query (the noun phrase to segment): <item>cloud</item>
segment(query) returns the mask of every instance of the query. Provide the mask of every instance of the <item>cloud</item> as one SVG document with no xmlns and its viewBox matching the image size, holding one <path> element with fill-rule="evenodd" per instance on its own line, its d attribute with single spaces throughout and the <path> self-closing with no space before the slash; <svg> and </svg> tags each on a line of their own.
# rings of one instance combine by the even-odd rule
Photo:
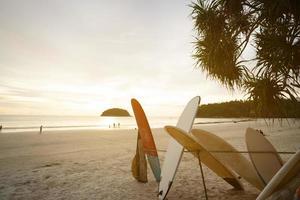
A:
<svg viewBox="0 0 300 200">
<path fill-rule="evenodd" d="M 222 87 L 215 81 L 206 79 L 206 75 L 194 67 L 194 61 L 191 56 L 193 36 L 192 22 L 189 16 L 191 11 L 186 2 L 181 0 L 171 1 L 140 1 L 136 0 L 102 1 L 90 0 L 86 1 L 34 0 L 22 1 L 13 0 L 0 2 L 0 75 L 0 114 L 20 113 L 25 114 L 62 114 L 95 115 L 110 107 L 121 107 L 131 110 L 130 99 L 134 97 L 141 100 L 151 115 L 174 115 L 180 113 L 182 108 L 189 99 L 196 95 L 201 95 L 204 103 L 228 100 L 242 97 L 240 92 L 232 94 Z"/>
</svg>

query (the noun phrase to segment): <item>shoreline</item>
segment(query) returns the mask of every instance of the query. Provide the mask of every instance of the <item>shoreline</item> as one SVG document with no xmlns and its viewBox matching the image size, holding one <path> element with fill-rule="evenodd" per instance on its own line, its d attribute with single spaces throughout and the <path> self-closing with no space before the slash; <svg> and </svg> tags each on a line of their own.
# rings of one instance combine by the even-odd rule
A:
<svg viewBox="0 0 300 200">
<path fill-rule="evenodd" d="M 243 120 L 238 120 L 222 121 L 206 122 L 201 122 L 193 123 L 197 125 L 198 124 L 213 124 L 228 123 L 233 123 L 246 122 L 253 121 L 257 121 L 257 119 L 241 119 Z M 223 119 L 227 119 L 227 118 L 221 118 Z M 216 118 L 212 118 L 210 119 L 214 119 Z M 233 118 L 229 118 L 228 119 L 232 119 Z"/>
<path fill-rule="evenodd" d="M 51 130 L 55 131 L 74 130 L 94 130 L 92 129 L 101 130 L 107 130 L 114 129 L 112 130 L 121 129 L 130 129 L 137 128 L 135 122 L 134 118 L 130 118 L 130 121 L 123 122 L 117 120 L 123 118 L 111 118 L 116 120 L 114 121 L 110 120 L 110 116 L 101 118 L 109 121 L 109 124 L 106 120 L 105 122 L 96 124 L 81 124 L 75 121 L 71 125 L 70 122 L 64 125 L 58 124 L 60 125 L 51 125 L 51 123 L 44 126 L 42 122 L 40 126 L 35 123 L 35 125 L 19 125 L 21 126 L 13 125 L 15 126 L 10 125 L 2 124 L 0 129 L 0 133 L 10 133 L 40 131 L 44 132 L 45 130 L 49 131 Z M 259 122 L 263 122 L 267 124 L 271 124 L 275 121 L 280 123 L 284 121 L 288 121 L 288 123 L 300 122 L 300 119 L 296 118 L 283 118 L 285 119 L 278 118 L 274 119 L 254 118 L 196 118 L 195 121 L 194 126 L 201 125 L 215 125 L 229 123 L 238 123 L 255 121 Z M 176 118 L 166 118 L 158 123 L 158 119 L 151 119 L 149 120 L 151 127 L 158 128 L 162 127 L 165 125 L 176 125 Z M 80 124 L 78 125 L 72 125 L 74 124 Z"/>
</svg>

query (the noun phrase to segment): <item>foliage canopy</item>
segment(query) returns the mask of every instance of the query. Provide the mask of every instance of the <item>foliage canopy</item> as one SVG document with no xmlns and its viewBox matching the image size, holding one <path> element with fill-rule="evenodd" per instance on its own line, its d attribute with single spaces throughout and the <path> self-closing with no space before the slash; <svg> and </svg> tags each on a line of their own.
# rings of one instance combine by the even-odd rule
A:
<svg viewBox="0 0 300 200">
<path fill-rule="evenodd" d="M 197 34 L 195 43 L 193 56 L 196 61 L 196 66 L 206 72 L 208 76 L 218 81 L 230 89 L 240 88 L 249 95 L 249 100 L 253 101 L 257 107 L 256 111 L 258 116 L 262 116 L 270 117 L 282 112 L 283 107 L 281 107 L 283 99 L 290 99 L 296 102 L 296 98 L 299 94 L 300 82 L 300 0 L 199 0 L 191 3 L 192 11 L 192 17 Z M 249 47 L 255 50 L 256 54 L 248 58 L 245 52 Z"/>
<path fill-rule="evenodd" d="M 202 105 L 198 108 L 197 117 L 206 118 L 250 118 L 255 117 L 264 118 L 267 116 L 262 113 L 258 114 L 257 115 L 255 111 L 256 107 L 253 101 L 231 101 L 229 102 L 217 103 Z M 300 102 L 295 103 L 290 100 L 282 100 L 281 103 L 281 107 L 285 109 L 283 109 L 281 114 L 278 113 L 271 116 L 271 117 L 278 118 L 300 118 Z"/>
</svg>

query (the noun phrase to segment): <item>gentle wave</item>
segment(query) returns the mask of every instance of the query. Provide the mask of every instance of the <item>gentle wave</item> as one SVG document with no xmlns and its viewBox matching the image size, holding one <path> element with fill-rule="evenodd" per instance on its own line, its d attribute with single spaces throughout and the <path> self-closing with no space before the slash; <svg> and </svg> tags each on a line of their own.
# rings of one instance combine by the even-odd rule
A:
<svg viewBox="0 0 300 200">
<path fill-rule="evenodd" d="M 0 126 L 2 126 L 1 133 L 12 132 L 17 132 L 40 131 L 40 127 L 43 130 L 58 130 L 81 129 L 107 129 L 118 128 L 127 129 L 136 128 L 136 122 L 134 117 L 110 117 L 88 116 L 35 116 L 25 115 L 21 116 L 13 115 L 0 115 Z M 218 118 L 195 118 L 195 124 L 208 124 L 231 123 L 235 123 L 239 122 L 248 121 L 252 119 Z M 166 125 L 176 125 L 178 117 L 149 117 L 148 119 L 151 127 L 154 128 L 164 127 Z"/>
</svg>

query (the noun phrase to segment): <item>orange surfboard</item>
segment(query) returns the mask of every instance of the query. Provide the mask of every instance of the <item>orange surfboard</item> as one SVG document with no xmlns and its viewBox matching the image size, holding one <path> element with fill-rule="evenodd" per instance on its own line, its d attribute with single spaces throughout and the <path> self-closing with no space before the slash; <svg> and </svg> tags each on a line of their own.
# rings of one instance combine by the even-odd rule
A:
<svg viewBox="0 0 300 200">
<path fill-rule="evenodd" d="M 138 128 L 138 132 L 140 136 L 142 145 L 143 146 L 143 150 L 147 157 L 149 164 L 157 182 L 161 181 L 160 180 L 161 172 L 159 160 L 155 143 L 147 118 L 143 109 L 139 102 L 135 99 L 131 99 L 131 103 L 135 117 Z"/>
</svg>

